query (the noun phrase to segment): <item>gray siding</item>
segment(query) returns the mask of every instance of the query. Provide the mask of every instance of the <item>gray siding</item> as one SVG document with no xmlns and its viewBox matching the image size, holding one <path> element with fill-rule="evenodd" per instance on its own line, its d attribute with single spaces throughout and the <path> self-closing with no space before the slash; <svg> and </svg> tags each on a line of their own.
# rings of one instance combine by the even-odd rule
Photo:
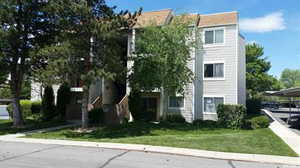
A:
<svg viewBox="0 0 300 168">
<path fill-rule="evenodd" d="M 191 83 L 186 86 L 185 85 L 184 96 L 184 108 L 178 109 L 176 109 L 168 108 L 168 103 L 165 104 L 165 108 L 168 109 L 168 114 L 180 114 L 185 118 L 187 122 L 192 122 L 194 119 L 194 113 L 193 115 L 194 107 L 194 83 L 195 82 Z M 193 51 L 193 57 L 188 63 L 188 67 L 194 72 L 195 59 L 194 55 L 195 55 Z"/>
<path fill-rule="evenodd" d="M 245 43 L 245 39 L 242 38 L 244 37 L 239 36 L 239 41 L 238 46 L 239 44 L 238 51 L 238 103 L 241 104 L 246 104 L 246 60 Z"/>
<path fill-rule="evenodd" d="M 214 46 L 204 47 L 200 55 L 204 56 L 203 57 L 203 63 L 224 63 L 224 76 L 225 76 L 224 80 L 209 80 L 203 79 L 203 96 L 196 101 L 203 101 L 203 97 L 217 96 L 224 97 L 224 103 L 229 104 L 237 104 L 238 102 L 237 97 L 238 93 L 237 78 L 237 67 L 238 63 L 237 56 L 237 34 L 238 34 L 236 25 L 229 25 L 227 26 L 223 26 L 225 29 L 224 33 L 225 41 L 224 45 L 218 45 Z M 203 119 L 211 119 L 215 120 L 217 118 L 216 114 L 207 113 L 203 113 Z"/>
<path fill-rule="evenodd" d="M 184 96 L 184 108 L 178 109 L 174 109 L 168 108 L 168 101 L 163 101 L 165 96 L 161 95 L 160 113 L 161 117 L 165 111 L 169 114 L 181 114 L 189 123 L 196 119 L 213 120 L 217 120 L 217 115 L 215 114 L 203 112 L 203 96 L 217 96 L 224 97 L 224 102 L 227 104 L 244 104 L 246 95 L 245 88 L 245 53 L 244 40 L 239 37 L 238 25 L 227 25 L 225 26 L 220 26 L 225 28 L 224 37 L 225 37 L 225 41 L 224 45 L 209 46 L 209 47 L 201 45 L 197 50 L 193 50 L 190 57 L 192 57 L 187 66 L 193 71 L 195 76 L 194 81 L 185 87 Z M 203 64 L 211 62 L 217 63 L 218 62 L 224 63 L 224 72 L 225 76 L 224 80 L 209 80 L 203 79 Z M 134 34 L 129 36 L 128 45 L 129 51 L 134 40 Z M 132 60 L 128 62 L 127 68 L 130 70 L 133 64 Z M 202 32 L 206 28 L 202 28 L 198 31 Z M 129 86 L 127 89 L 127 94 L 129 94 Z"/>
</svg>

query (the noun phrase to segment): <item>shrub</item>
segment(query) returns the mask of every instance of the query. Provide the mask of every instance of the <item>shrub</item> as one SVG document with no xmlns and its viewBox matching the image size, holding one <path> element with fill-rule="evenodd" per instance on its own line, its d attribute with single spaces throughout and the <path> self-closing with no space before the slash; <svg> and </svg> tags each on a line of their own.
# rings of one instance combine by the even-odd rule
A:
<svg viewBox="0 0 300 168">
<path fill-rule="evenodd" d="M 263 115 L 259 116 L 256 116 L 245 120 L 244 127 L 244 128 L 248 129 L 252 129 L 267 128 L 269 126 L 270 122 L 268 117 Z"/>
<path fill-rule="evenodd" d="M 247 113 L 248 115 L 259 114 L 260 114 L 261 109 L 262 107 L 261 100 L 257 98 L 252 98 L 254 99 L 249 99 L 246 101 Z"/>
<path fill-rule="evenodd" d="M 20 100 L 21 111 L 24 119 L 25 119 L 30 116 L 32 115 L 31 106 L 32 106 L 32 102 L 29 100 Z M 7 106 L 7 110 L 8 112 L 10 117 L 13 118 L 13 111 L 12 104 L 10 104 Z"/>
<path fill-rule="evenodd" d="M 170 115 L 170 114 L 166 116 L 165 121 L 173 123 L 185 123 L 186 121 L 184 117 L 180 114 L 176 114 Z"/>
<path fill-rule="evenodd" d="M 55 109 L 54 98 L 54 94 L 53 90 L 51 86 L 47 86 L 44 91 L 44 94 L 42 100 L 42 119 L 46 121 L 48 121 L 52 119 L 57 115 Z"/>
<path fill-rule="evenodd" d="M 236 105 L 220 104 L 217 108 L 218 119 L 218 123 L 222 126 L 227 127 L 225 128 L 237 129 L 241 128 L 244 122 L 246 111 L 246 109 L 244 105 Z"/>
<path fill-rule="evenodd" d="M 148 117 L 145 114 L 142 104 L 142 100 L 141 93 L 138 91 L 132 90 L 129 96 L 129 111 L 130 111 L 132 116 L 135 121 L 137 121 L 146 120 L 144 119 Z"/>
<path fill-rule="evenodd" d="M 89 111 L 89 123 L 92 124 L 102 124 L 104 121 L 104 113 L 102 108 L 96 108 Z"/>
<path fill-rule="evenodd" d="M 217 122 L 218 121 L 208 120 L 196 119 L 198 120 L 193 121 L 193 125 L 194 125 L 200 128 L 218 128 L 220 127 Z"/>
<path fill-rule="evenodd" d="M 66 106 L 70 103 L 71 97 L 71 93 L 69 85 L 67 83 L 63 83 L 65 84 L 62 84 L 59 88 L 57 92 L 57 105 L 56 109 L 58 114 L 59 114 L 61 118 L 65 118 L 66 110 Z"/>
<path fill-rule="evenodd" d="M 41 111 L 42 106 L 42 102 L 40 101 L 33 101 L 31 107 L 31 113 L 34 114 L 39 114 Z"/>
</svg>

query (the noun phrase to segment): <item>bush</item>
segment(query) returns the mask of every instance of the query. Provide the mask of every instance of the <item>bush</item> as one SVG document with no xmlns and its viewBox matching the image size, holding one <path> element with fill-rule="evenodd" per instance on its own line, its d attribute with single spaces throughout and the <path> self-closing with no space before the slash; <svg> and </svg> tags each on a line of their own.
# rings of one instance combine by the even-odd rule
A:
<svg viewBox="0 0 300 168">
<path fill-rule="evenodd" d="M 244 124 L 244 128 L 248 129 L 252 129 L 267 128 L 269 126 L 270 122 L 268 117 L 263 115 L 259 116 L 253 117 L 252 118 L 246 119 Z"/>
<path fill-rule="evenodd" d="M 244 122 L 246 111 L 246 109 L 244 105 L 236 105 L 220 104 L 217 108 L 218 119 L 218 123 L 222 126 L 227 127 L 225 128 L 237 129 L 241 128 Z"/>
<path fill-rule="evenodd" d="M 144 111 L 146 111 L 143 108 L 142 104 L 142 100 L 141 93 L 138 91 L 133 90 L 130 92 L 129 99 L 129 110 L 132 116 L 135 121 L 139 121 L 146 120 L 147 116 Z"/>
<path fill-rule="evenodd" d="M 53 90 L 51 86 L 47 86 L 44 91 L 44 94 L 42 100 L 42 118 L 44 121 L 48 121 L 52 119 L 57 116 L 55 108 L 54 100 L 54 94 Z"/>
<path fill-rule="evenodd" d="M 104 121 L 104 113 L 102 108 L 96 108 L 89 111 L 89 123 L 92 124 L 102 124 Z"/>
<path fill-rule="evenodd" d="M 21 111 L 24 119 L 26 119 L 28 117 L 32 115 L 31 106 L 32 108 L 32 102 L 29 100 L 20 100 Z M 13 111 L 12 104 L 10 104 L 7 106 L 7 110 L 8 112 L 10 117 L 13 118 Z"/>
<path fill-rule="evenodd" d="M 193 125 L 194 125 L 200 128 L 218 128 L 220 127 L 217 122 L 218 121 L 208 120 L 196 119 L 198 120 L 193 121 Z"/>
<path fill-rule="evenodd" d="M 68 84 L 64 83 L 65 84 L 62 84 L 59 88 L 57 92 L 57 112 L 60 116 L 60 117 L 64 119 L 65 118 L 66 110 L 66 106 L 70 103 L 71 97 L 71 93 L 70 88 Z"/>
<path fill-rule="evenodd" d="M 165 121 L 173 123 L 185 123 L 186 121 L 184 117 L 180 114 L 174 114 L 172 115 L 167 115 L 165 119 Z"/>
<path fill-rule="evenodd" d="M 41 112 L 42 106 L 42 102 L 40 101 L 33 101 L 31 107 L 31 113 L 34 114 L 39 114 Z"/>
<path fill-rule="evenodd" d="M 247 113 L 248 115 L 259 114 L 260 114 L 260 113 L 262 106 L 261 100 L 257 98 L 252 98 L 254 99 L 249 99 L 246 101 Z"/>
</svg>

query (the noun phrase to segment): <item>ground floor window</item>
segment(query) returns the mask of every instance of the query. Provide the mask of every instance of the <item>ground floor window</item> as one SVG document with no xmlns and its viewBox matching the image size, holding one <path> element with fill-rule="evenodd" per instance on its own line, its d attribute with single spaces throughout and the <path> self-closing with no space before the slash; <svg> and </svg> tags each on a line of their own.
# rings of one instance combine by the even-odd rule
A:
<svg viewBox="0 0 300 168">
<path fill-rule="evenodd" d="M 216 113 L 217 109 L 217 106 L 220 104 L 224 104 L 224 98 L 222 97 L 204 97 L 204 112 L 212 113 Z"/>
<path fill-rule="evenodd" d="M 182 96 L 170 96 L 169 98 L 169 102 L 168 107 L 171 108 L 183 108 L 184 106 L 184 97 Z"/>
</svg>

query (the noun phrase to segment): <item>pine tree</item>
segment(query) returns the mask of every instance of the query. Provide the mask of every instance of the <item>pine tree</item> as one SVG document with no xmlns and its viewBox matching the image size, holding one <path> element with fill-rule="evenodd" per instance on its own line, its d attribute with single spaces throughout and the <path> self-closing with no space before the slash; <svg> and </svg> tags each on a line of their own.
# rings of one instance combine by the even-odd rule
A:
<svg viewBox="0 0 300 168">
<path fill-rule="evenodd" d="M 51 14 L 51 10 L 49 7 L 49 1 L 9 0 L 0 0 L 0 7 L 0 60 L 2 65 L 0 67 L 2 72 L 7 71 L 11 76 L 11 80 L 9 81 L 10 89 L 12 94 L 13 114 L 13 126 L 18 127 L 23 126 L 24 123 L 20 107 L 20 96 L 22 89 L 24 78 L 30 76 L 31 68 L 39 64 L 39 60 L 34 60 L 33 58 L 36 51 L 48 44 L 52 43 L 54 39 L 53 38 L 56 31 L 54 24 L 54 18 Z"/>
</svg>

